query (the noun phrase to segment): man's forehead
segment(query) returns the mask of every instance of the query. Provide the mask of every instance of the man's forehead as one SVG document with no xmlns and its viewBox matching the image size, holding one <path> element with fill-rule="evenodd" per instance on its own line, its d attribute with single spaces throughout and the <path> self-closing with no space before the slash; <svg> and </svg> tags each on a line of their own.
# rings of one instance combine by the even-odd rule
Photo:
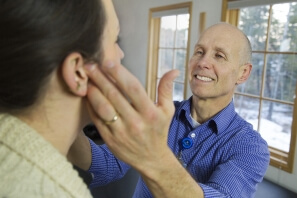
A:
<svg viewBox="0 0 297 198">
<path fill-rule="evenodd" d="M 200 47 L 208 48 L 212 47 L 213 48 L 224 49 L 227 51 L 231 48 L 236 48 L 242 41 L 242 39 L 238 37 L 238 33 L 237 35 L 221 32 L 218 31 L 214 32 L 209 32 L 211 33 L 206 32 L 202 35 L 201 36 L 195 45 L 195 48 Z"/>
<path fill-rule="evenodd" d="M 228 40 L 220 39 L 211 39 L 211 38 L 207 40 L 200 40 L 195 44 L 195 48 L 214 48 L 223 49 L 232 47 L 232 42 L 226 41 Z"/>
</svg>

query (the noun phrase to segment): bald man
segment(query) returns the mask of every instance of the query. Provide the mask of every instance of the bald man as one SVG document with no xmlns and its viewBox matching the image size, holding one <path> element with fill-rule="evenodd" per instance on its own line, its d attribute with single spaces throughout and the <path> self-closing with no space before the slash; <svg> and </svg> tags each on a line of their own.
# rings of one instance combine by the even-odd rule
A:
<svg viewBox="0 0 297 198">
<path fill-rule="evenodd" d="M 269 164 L 269 153 L 267 143 L 263 140 L 258 132 L 253 129 L 251 124 L 242 119 L 235 111 L 233 100 L 233 95 L 237 85 L 244 83 L 248 78 L 252 70 L 251 57 L 251 48 L 249 40 L 237 27 L 224 23 L 220 23 L 212 26 L 203 32 L 198 41 L 189 63 L 188 74 L 189 83 L 193 94 L 189 99 L 181 102 L 175 101 L 173 107 L 171 99 L 172 80 L 177 74 L 173 72 L 166 74 L 160 83 L 157 106 L 153 104 L 146 95 L 140 84 L 125 68 L 118 64 L 108 64 L 102 67 L 102 71 L 112 77 L 116 82 L 121 91 L 113 91 L 112 99 L 105 90 L 104 86 L 113 84 L 108 81 L 94 84 L 101 90 L 102 94 L 96 94 L 95 91 L 90 91 L 88 98 L 94 109 L 93 121 L 107 145 L 97 147 L 91 140 L 92 156 L 92 163 L 89 169 L 95 177 L 92 185 L 94 186 L 106 183 L 121 176 L 129 168 L 128 164 L 137 170 L 141 176 L 136 187 L 133 198 L 161 197 L 176 198 L 223 197 L 253 197 L 259 183 L 263 178 Z M 100 71 L 93 68 L 89 74 L 91 79 L 98 79 Z M 101 120 L 107 117 L 112 118 L 113 114 L 118 118 L 105 123 Z M 110 103 L 100 104 L 99 102 L 103 94 Z M 107 109 L 110 114 L 98 112 L 99 107 Z M 129 97 L 129 102 L 121 96 L 122 91 Z"/>
</svg>

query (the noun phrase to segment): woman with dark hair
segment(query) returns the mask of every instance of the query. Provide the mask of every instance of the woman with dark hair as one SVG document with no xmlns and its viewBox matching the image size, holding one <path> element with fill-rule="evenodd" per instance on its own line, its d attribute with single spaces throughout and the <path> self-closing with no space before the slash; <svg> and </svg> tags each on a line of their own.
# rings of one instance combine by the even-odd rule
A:
<svg viewBox="0 0 297 198">
<path fill-rule="evenodd" d="M 66 158 L 70 147 L 83 127 L 90 122 L 86 107 L 86 100 L 88 77 L 85 71 L 87 65 L 96 65 L 102 63 L 104 57 L 108 57 L 108 48 L 115 47 L 120 58 L 124 55 L 116 43 L 117 37 L 104 30 L 106 26 L 105 5 L 99 0 L 16 0 L 12 1 L 6 0 L 0 0 L 0 134 L 0 197 L 91 197 L 88 189 Z M 111 45 L 109 40 L 113 40 Z"/>
</svg>

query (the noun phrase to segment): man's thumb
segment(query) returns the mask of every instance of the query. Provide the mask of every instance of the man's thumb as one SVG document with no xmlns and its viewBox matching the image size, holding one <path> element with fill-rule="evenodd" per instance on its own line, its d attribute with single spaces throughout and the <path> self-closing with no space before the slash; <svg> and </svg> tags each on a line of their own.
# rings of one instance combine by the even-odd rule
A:
<svg viewBox="0 0 297 198">
<path fill-rule="evenodd" d="M 172 106 L 173 102 L 172 104 L 173 99 L 172 96 L 173 85 L 173 81 L 179 74 L 179 70 L 171 70 L 163 75 L 163 76 L 160 80 L 158 88 L 158 106 L 161 106 L 169 110 Z"/>
</svg>

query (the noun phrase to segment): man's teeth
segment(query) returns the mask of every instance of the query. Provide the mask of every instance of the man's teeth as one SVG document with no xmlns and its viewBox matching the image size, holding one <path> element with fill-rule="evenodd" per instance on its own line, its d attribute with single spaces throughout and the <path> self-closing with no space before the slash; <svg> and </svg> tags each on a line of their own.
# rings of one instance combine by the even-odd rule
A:
<svg viewBox="0 0 297 198">
<path fill-rule="evenodd" d="M 196 75 L 196 78 L 203 81 L 212 81 L 212 79 L 207 77 L 201 76 Z"/>
</svg>

